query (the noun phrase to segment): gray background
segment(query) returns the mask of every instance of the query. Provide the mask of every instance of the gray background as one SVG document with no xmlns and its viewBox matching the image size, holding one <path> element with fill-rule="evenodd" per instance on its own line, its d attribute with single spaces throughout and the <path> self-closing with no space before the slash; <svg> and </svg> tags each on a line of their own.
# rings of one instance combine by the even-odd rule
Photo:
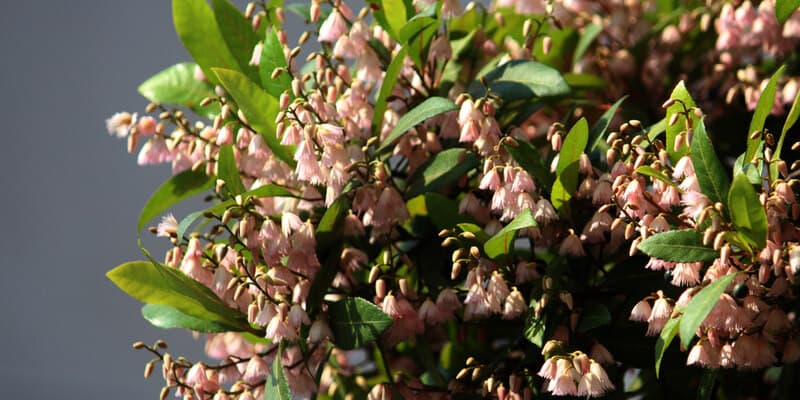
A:
<svg viewBox="0 0 800 400">
<path fill-rule="evenodd" d="M 150 342 L 164 337 L 173 352 L 197 359 L 202 353 L 202 344 L 183 331 L 162 331 L 152 327 L 139 316 L 140 304 L 117 289 L 105 277 L 104 272 L 122 262 L 142 258 L 135 244 L 135 224 L 140 209 L 154 189 L 170 174 L 169 167 L 137 167 L 135 157 L 126 153 L 124 141 L 105 134 L 104 120 L 118 110 L 141 112 L 147 103 L 136 91 L 138 84 L 157 71 L 188 58 L 173 30 L 169 0 L 82 0 L 18 1 L 3 0 L 0 12 L 0 127 L 2 134 L 0 161 L 2 236 L 0 243 L 0 322 L 0 398 L 41 399 L 157 399 L 162 382 L 159 375 L 145 381 L 141 375 L 148 356 L 129 347 L 136 339 Z M 163 248 L 148 240 L 158 258 Z M 191 209 L 191 205 L 177 209 L 179 218 Z"/>
</svg>

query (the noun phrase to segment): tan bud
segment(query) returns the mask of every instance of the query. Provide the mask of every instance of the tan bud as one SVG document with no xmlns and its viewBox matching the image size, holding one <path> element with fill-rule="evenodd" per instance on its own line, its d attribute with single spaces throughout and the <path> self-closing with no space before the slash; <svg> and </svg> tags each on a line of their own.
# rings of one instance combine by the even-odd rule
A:
<svg viewBox="0 0 800 400">
<path fill-rule="evenodd" d="M 150 377 L 153 371 L 154 367 L 154 363 L 153 361 L 149 361 L 145 366 L 143 374 L 144 378 L 146 379 Z"/>
<path fill-rule="evenodd" d="M 166 386 L 162 388 L 159 399 L 162 400 L 166 400 L 169 395 L 170 391 L 170 387 Z"/>
<path fill-rule="evenodd" d="M 138 342 L 133 343 L 132 347 L 135 349 L 141 349 L 146 347 L 146 344 L 140 341 L 136 341 Z"/>
<path fill-rule="evenodd" d="M 662 108 L 666 108 L 665 109 L 670 107 L 676 103 L 676 100 L 674 99 L 669 99 L 662 104 Z"/>
<path fill-rule="evenodd" d="M 456 380 L 463 380 L 470 372 L 471 368 L 464 368 L 460 370 L 456 377 Z"/>
<path fill-rule="evenodd" d="M 375 283 L 376 296 L 381 299 L 385 297 L 387 292 L 386 285 L 385 281 L 382 279 L 378 279 Z"/>
<path fill-rule="evenodd" d="M 475 239 L 475 235 L 471 232 L 466 231 L 461 233 L 460 232 L 459 236 L 465 239 L 466 239 L 470 240 Z"/>
<path fill-rule="evenodd" d="M 373 266 L 370 271 L 369 278 L 368 280 L 370 284 L 372 284 L 376 281 L 380 274 L 380 268 L 377 266 Z"/>
<path fill-rule="evenodd" d="M 471 246 L 470 249 L 470 254 L 473 258 L 478 259 L 482 256 L 481 255 L 479 248 L 475 246 Z"/>
<path fill-rule="evenodd" d="M 676 124 L 678 121 L 680 117 L 680 115 L 679 113 L 675 113 L 671 115 L 668 121 L 668 126 L 672 126 Z"/>
</svg>

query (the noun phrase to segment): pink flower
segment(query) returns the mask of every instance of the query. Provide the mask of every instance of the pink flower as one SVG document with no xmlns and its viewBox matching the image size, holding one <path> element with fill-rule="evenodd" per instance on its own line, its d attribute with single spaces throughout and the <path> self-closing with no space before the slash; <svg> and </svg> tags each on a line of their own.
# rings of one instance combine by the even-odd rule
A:
<svg viewBox="0 0 800 400">
<path fill-rule="evenodd" d="M 344 17 L 338 9 L 334 9 L 320 27 L 318 40 L 321 42 L 329 42 L 333 43 L 347 32 L 347 23 Z"/>
<path fill-rule="evenodd" d="M 106 120 L 106 127 L 109 134 L 115 134 L 117 137 L 122 138 L 127 136 L 131 128 L 136 122 L 137 115 L 126 112 L 119 112 L 121 113 L 116 113 Z"/>
</svg>

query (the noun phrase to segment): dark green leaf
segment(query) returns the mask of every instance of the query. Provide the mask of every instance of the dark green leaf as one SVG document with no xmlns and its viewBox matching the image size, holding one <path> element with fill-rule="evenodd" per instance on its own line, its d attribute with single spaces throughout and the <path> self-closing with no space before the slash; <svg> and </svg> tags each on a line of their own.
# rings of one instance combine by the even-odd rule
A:
<svg viewBox="0 0 800 400">
<path fill-rule="evenodd" d="M 473 218 L 466 214 L 459 213 L 457 203 L 446 196 L 437 193 L 429 192 L 424 194 L 425 205 L 428 217 L 438 229 L 451 229 L 460 223 L 469 222 L 474 222 Z"/>
<path fill-rule="evenodd" d="M 346 196 L 340 196 L 324 213 L 317 227 L 316 233 L 317 243 L 317 256 L 324 260 L 324 264 L 315 276 L 311 284 L 307 301 L 307 308 L 311 316 L 316 314 L 323 299 L 340 268 L 341 238 L 341 225 L 350 207 L 350 203 Z"/>
<path fill-rule="evenodd" d="M 648 176 L 649 177 L 663 182 L 671 186 L 673 186 L 679 189 L 677 184 L 661 171 L 657 170 L 650 166 L 645 165 L 637 168 L 633 171 L 640 175 Z"/>
<path fill-rule="evenodd" d="M 375 340 L 387 329 L 392 325 L 393 321 L 391 317 L 383 312 L 373 303 L 358 297 L 348 297 L 343 300 L 329 304 L 328 309 L 331 328 L 333 332 L 336 346 L 345 350 L 349 350 L 361 347 Z"/>
<path fill-rule="evenodd" d="M 263 137 L 265 142 L 275 155 L 291 167 L 295 169 L 296 163 L 293 158 L 293 151 L 291 147 L 281 145 L 277 137 L 275 119 L 278 112 L 278 101 L 241 73 L 233 70 L 215 68 L 214 72 L 225 89 L 233 98 L 247 119 L 250 126 L 254 129 Z"/>
<path fill-rule="evenodd" d="M 725 169 L 722 165 L 716 154 L 713 146 L 706 132 L 704 122 L 700 121 L 695 125 L 694 137 L 691 143 L 691 158 L 698 182 L 702 192 L 714 203 L 719 202 L 724 204 L 730 185 Z"/>
<path fill-rule="evenodd" d="M 452 148 L 433 155 L 428 161 L 420 167 L 417 173 L 410 179 L 412 183 L 407 196 L 409 198 L 428 192 L 436 191 L 447 186 L 478 166 L 478 159 L 475 154 L 464 149 L 456 148 Z"/>
<path fill-rule="evenodd" d="M 544 343 L 544 335 L 546 328 L 546 315 L 542 313 L 541 317 L 537 317 L 533 309 L 533 305 L 528 310 L 523 333 L 526 339 L 535 345 L 541 348 Z"/>
<path fill-rule="evenodd" d="M 183 313 L 172 307 L 163 305 L 153 304 L 145 304 L 142 309 L 142 317 L 153 325 L 162 329 L 188 329 L 193 331 L 210 333 L 217 332 L 241 331 L 241 328 L 218 321 L 211 321 L 193 317 Z"/>
<path fill-rule="evenodd" d="M 514 60 L 504 64 L 487 73 L 484 77 L 491 91 L 496 94 L 500 95 L 505 102 L 510 102 L 516 100 L 525 100 L 530 101 L 533 97 L 543 98 L 563 96 L 570 93 L 570 87 L 559 71 L 553 68 L 534 61 Z M 475 81 L 468 87 L 468 92 L 474 98 L 485 97 L 486 89 L 480 81 Z"/>
<path fill-rule="evenodd" d="M 234 196 L 245 192 L 246 190 L 239 174 L 239 169 L 236 163 L 233 146 L 228 144 L 220 147 L 218 159 L 218 175 L 220 179 L 224 180 L 226 189 Z"/>
<path fill-rule="evenodd" d="M 585 332 L 595 328 L 609 324 L 611 321 L 611 315 L 606 306 L 600 303 L 592 303 L 586 306 L 581 314 L 581 318 L 577 328 L 578 332 Z"/>
<path fill-rule="evenodd" d="M 200 102 L 207 97 L 214 96 L 213 87 L 206 82 L 198 80 L 194 78 L 195 63 L 179 63 L 164 70 L 151 77 L 139 86 L 138 91 L 148 100 L 164 104 L 172 104 L 187 107 L 201 115 L 208 116 L 208 112 L 199 106 Z"/>
<path fill-rule="evenodd" d="M 697 231 L 691 229 L 662 232 L 648 237 L 638 245 L 638 249 L 651 257 L 671 262 L 693 262 L 710 261 L 718 257 L 718 252 L 712 248 L 703 245 L 703 234 Z"/>
<path fill-rule="evenodd" d="M 516 162 L 535 179 L 540 183 L 545 185 L 545 190 L 549 190 L 552 186 L 554 179 L 553 175 L 544 164 L 539 152 L 534 146 L 527 142 L 518 141 L 518 146 L 505 145 L 506 149 Z"/>
<path fill-rule="evenodd" d="M 704 369 L 698 389 L 697 398 L 699 400 L 709 400 L 711 399 L 719 370 L 717 369 Z"/>
<path fill-rule="evenodd" d="M 217 67 L 239 70 L 239 66 L 235 58 L 228 48 L 224 38 L 220 31 L 213 13 L 206 0 L 173 0 L 172 5 L 174 25 L 181 41 L 192 57 L 203 70 L 206 76 L 212 83 L 216 83 L 217 79 L 211 69 Z"/>
<path fill-rule="evenodd" d="M 659 377 L 660 373 L 660 366 L 664 354 L 678 332 L 681 321 L 680 317 L 676 318 L 672 318 L 667 321 L 662 329 L 660 334 L 656 341 L 655 348 L 655 369 L 656 377 Z"/>
<path fill-rule="evenodd" d="M 594 24 L 590 24 L 586 26 L 585 25 L 583 34 L 581 35 L 575 50 L 573 58 L 573 66 L 579 63 L 582 59 L 586 51 L 597 36 L 602 30 L 601 26 Z"/>
<path fill-rule="evenodd" d="M 731 219 L 737 231 L 743 234 L 752 241 L 756 246 L 756 251 L 763 249 L 766 245 L 766 241 L 768 232 L 768 225 L 766 213 L 764 208 L 759 200 L 759 196 L 748 179 L 743 173 L 735 176 L 728 195 L 728 208 Z"/>
<path fill-rule="evenodd" d="M 379 153 L 390 146 L 407 131 L 417 125 L 437 115 L 454 110 L 458 108 L 452 101 L 446 98 L 438 97 L 430 97 L 401 117 L 398 121 L 395 127 L 381 144 L 378 149 Z"/>
<path fill-rule="evenodd" d="M 589 141 L 590 145 L 589 150 L 592 151 L 599 147 L 608 147 L 605 143 L 606 138 L 605 135 L 611 122 L 622 103 L 629 97 L 625 95 L 618 100 L 605 112 L 591 129 L 589 135 Z"/>
<path fill-rule="evenodd" d="M 186 232 L 193 223 L 200 218 L 204 216 L 205 210 L 193 212 L 182 219 L 178 225 L 176 237 L 180 240 L 182 240 Z"/>
<path fill-rule="evenodd" d="M 517 230 L 529 228 L 538 226 L 532 215 L 530 209 L 525 209 L 517 215 L 518 216 L 488 240 L 484 245 L 484 250 L 487 256 L 492 259 L 496 259 L 502 255 L 506 255 L 510 253 L 515 239 Z"/>
<path fill-rule="evenodd" d="M 323 215 L 316 229 L 317 251 L 322 253 L 326 252 L 337 242 L 341 241 L 341 236 L 339 231 L 346 215 L 350 207 L 350 203 L 346 196 L 342 196 L 333 202 Z"/>
<path fill-rule="evenodd" d="M 671 94 L 670 99 L 677 100 L 674 104 L 667 108 L 666 117 L 667 121 L 671 121 L 673 115 L 678 114 L 679 116 L 674 124 L 666 126 L 666 131 L 667 151 L 670 159 L 674 164 L 684 155 L 688 152 L 687 146 L 683 145 L 676 151 L 675 146 L 677 135 L 686 130 L 686 119 L 683 113 L 685 109 L 690 109 L 696 105 L 685 86 L 684 82 L 680 81 Z M 692 125 L 695 129 L 699 120 L 690 110 L 689 115 Z"/>
<path fill-rule="evenodd" d="M 238 327 L 242 330 L 248 330 L 249 326 L 243 314 L 236 310 L 230 308 L 208 288 L 177 269 L 146 261 L 133 261 L 121 265 L 106 273 L 107 277 L 130 296 L 145 303 L 169 306 L 174 308 L 186 315 L 203 320 L 219 322 Z"/>
<path fill-rule="evenodd" d="M 288 65 L 285 58 L 282 46 L 277 36 L 276 30 L 272 29 L 267 31 L 264 43 L 262 49 L 259 70 L 260 79 L 262 86 L 270 95 L 278 100 L 283 92 L 291 89 L 291 78 L 287 72 L 280 73 L 276 78 L 272 78 L 273 71 L 277 68 L 284 68 Z"/>
<path fill-rule="evenodd" d="M 777 19 L 780 24 L 784 24 L 799 7 L 800 9 L 800 0 L 776 0 L 775 7 L 775 12 Z"/>
<path fill-rule="evenodd" d="M 254 66 L 249 65 L 254 49 L 259 39 L 249 20 L 245 18 L 242 12 L 229 0 L 212 0 L 212 5 L 217 25 L 230 52 L 239 65 L 239 70 L 243 72 L 252 80 L 258 80 L 258 72 Z"/>
<path fill-rule="evenodd" d="M 781 66 L 773 75 L 764 89 L 761 93 L 747 133 L 747 147 L 745 161 L 750 162 L 756 155 L 756 150 L 763 139 L 761 135 L 751 139 L 751 134 L 757 131 L 763 131 L 766 120 L 773 108 L 777 84 L 783 73 L 785 66 Z"/>
<path fill-rule="evenodd" d="M 684 348 L 688 347 L 694 337 L 696 331 L 708 314 L 718 302 L 720 296 L 739 273 L 733 273 L 719 278 L 695 294 L 685 308 L 680 326 L 679 332 L 682 344 Z"/>
<path fill-rule="evenodd" d="M 781 135 L 775 148 L 775 151 L 773 157 L 774 160 L 780 159 L 783 146 L 787 132 L 794 126 L 800 116 L 800 93 L 798 93 L 793 102 L 782 128 Z M 774 162 L 770 164 L 770 176 L 772 180 L 776 179 L 778 175 L 778 164 Z"/>
<path fill-rule="evenodd" d="M 380 89 L 375 104 L 373 116 L 372 127 L 373 135 L 379 135 L 381 130 L 384 116 L 387 106 L 387 98 L 390 96 L 398 78 L 408 50 L 404 46 L 394 57 L 386 70 L 385 77 L 381 83 Z"/>
<path fill-rule="evenodd" d="M 140 232 L 149 221 L 163 212 L 173 205 L 181 201 L 210 189 L 214 184 L 214 180 L 201 171 L 197 171 L 187 170 L 171 177 L 160 186 L 152 195 L 140 213 L 137 225 L 137 232 Z"/>
<path fill-rule="evenodd" d="M 283 346 L 281 343 L 272 363 L 271 373 L 266 377 L 266 381 L 264 385 L 264 400 L 292 400 L 293 397 L 286 378 L 282 363 L 282 356 Z"/>
<path fill-rule="evenodd" d="M 563 141 L 556 170 L 556 178 L 551 191 L 551 201 L 554 207 L 558 210 L 562 209 L 568 202 L 577 188 L 579 175 L 579 160 L 585 149 L 588 142 L 588 125 L 585 118 L 580 118 L 570 130 Z"/>
</svg>

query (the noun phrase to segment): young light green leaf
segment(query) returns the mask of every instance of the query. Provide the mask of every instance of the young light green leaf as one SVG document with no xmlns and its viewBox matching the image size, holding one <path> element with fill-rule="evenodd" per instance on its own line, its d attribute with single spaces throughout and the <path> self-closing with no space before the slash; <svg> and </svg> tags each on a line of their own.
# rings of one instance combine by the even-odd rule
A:
<svg viewBox="0 0 800 400">
<path fill-rule="evenodd" d="M 703 233 L 690 229 L 685 230 L 676 230 L 659 233 L 648 237 L 637 246 L 639 250 L 651 257 L 671 262 L 694 262 L 711 261 L 719 256 L 718 252 L 712 248 L 703 245 Z"/>
<path fill-rule="evenodd" d="M 228 307 L 210 289 L 186 275 L 179 270 L 148 261 L 133 261 L 121 265 L 113 269 L 106 274 L 111 281 L 133 298 L 148 304 L 154 304 L 172 307 L 184 314 L 202 320 L 219 322 L 237 327 L 241 330 L 249 330 L 245 316 L 238 311 Z"/>
<path fill-rule="evenodd" d="M 331 328 L 334 334 L 334 342 L 340 349 L 349 350 L 361 347 L 375 340 L 387 329 L 392 325 L 393 319 L 382 311 L 373 303 L 358 297 L 348 297 L 343 300 L 329 304 L 328 311 Z"/>
<path fill-rule="evenodd" d="M 239 174 L 239 169 L 236 163 L 232 145 L 228 144 L 220 147 L 218 159 L 218 172 L 219 178 L 225 181 L 225 188 L 234 196 L 245 192 L 246 190 Z"/>
<path fill-rule="evenodd" d="M 372 133 L 377 137 L 380 133 L 384 116 L 387 106 L 387 99 L 391 94 L 393 89 L 400 74 L 399 73 L 403 65 L 407 52 L 407 48 L 403 47 L 393 58 L 386 70 L 385 77 L 381 83 L 380 89 L 375 104 L 372 123 Z"/>
<path fill-rule="evenodd" d="M 172 5 L 174 25 L 182 43 L 203 71 L 210 82 L 216 83 L 217 79 L 211 69 L 215 67 L 219 67 L 238 70 L 239 66 L 235 58 L 228 48 L 224 38 L 220 31 L 213 13 L 206 0 L 173 0 Z"/>
<path fill-rule="evenodd" d="M 198 332 L 212 333 L 217 332 L 242 331 L 241 326 L 238 327 L 224 322 L 206 320 L 190 316 L 170 306 L 154 304 L 145 304 L 141 310 L 143 318 L 155 326 L 162 329 L 187 329 Z"/>
<path fill-rule="evenodd" d="M 626 95 L 616 101 L 600 118 L 591 129 L 589 135 L 589 142 L 590 144 L 589 151 L 592 151 L 598 148 L 607 148 L 606 139 L 605 135 L 611 122 L 622 103 L 629 97 Z"/>
<path fill-rule="evenodd" d="M 575 50 L 573 58 L 573 66 L 580 62 L 582 59 L 584 54 L 596 37 L 602 31 L 602 27 L 598 25 L 594 24 L 590 24 L 585 26 L 583 34 L 581 35 Z"/>
<path fill-rule="evenodd" d="M 687 348 L 694 337 L 695 333 L 702 322 L 718 301 L 720 296 L 739 273 L 729 274 L 719 278 L 698 292 L 690 301 L 685 308 L 679 330 L 682 345 Z"/>
<path fill-rule="evenodd" d="M 676 151 L 675 146 L 676 138 L 681 132 L 686 130 L 686 119 L 683 113 L 684 109 L 688 109 L 695 107 L 695 103 L 685 86 L 684 82 L 682 80 L 676 85 L 669 99 L 676 100 L 674 104 L 667 108 L 666 117 L 667 121 L 673 121 L 673 115 L 678 114 L 677 118 L 672 125 L 666 125 L 666 142 L 667 152 L 670 160 L 675 163 L 688 152 L 687 146 L 683 145 Z M 690 110 L 689 117 L 691 120 L 691 125 L 697 129 L 697 123 L 699 120 Z"/>
<path fill-rule="evenodd" d="M 293 158 L 293 148 L 281 145 L 276 134 L 275 118 L 278 112 L 278 101 L 241 73 L 233 70 L 216 68 L 213 71 L 226 91 L 231 95 L 247 119 L 249 124 L 261 135 L 267 145 L 277 157 L 294 169 L 297 164 Z"/>
<path fill-rule="evenodd" d="M 266 378 L 264 389 L 264 400 L 292 400 L 292 394 L 286 378 L 282 362 L 283 345 L 281 343 L 273 361 L 270 373 Z"/>
<path fill-rule="evenodd" d="M 154 75 L 139 86 L 138 91 L 148 100 L 164 104 L 172 104 L 187 107 L 202 115 L 206 115 L 199 105 L 204 98 L 214 96 L 213 87 L 206 82 L 200 81 L 194 78 L 194 71 L 196 64 L 187 62 L 176 64 Z"/>
<path fill-rule="evenodd" d="M 239 65 L 239 70 L 246 74 L 252 80 L 258 81 L 258 70 L 249 64 L 251 58 L 255 47 L 259 39 L 249 20 L 245 18 L 242 12 L 229 0 L 212 0 L 212 5 L 217 25 L 230 52 Z"/>
<path fill-rule="evenodd" d="M 570 87 L 559 71 L 553 68 L 534 61 L 514 60 L 501 65 L 486 74 L 484 78 L 492 92 L 501 96 L 506 103 L 516 100 L 531 100 L 531 98 L 550 98 L 563 96 L 570 93 Z M 483 97 L 486 93 L 486 87 L 479 81 L 475 81 L 469 86 L 468 91 L 473 98 Z"/>
<path fill-rule="evenodd" d="M 777 19 L 780 24 L 784 24 L 799 7 L 800 9 L 800 0 L 776 0 L 775 5 L 775 12 Z"/>
<path fill-rule="evenodd" d="M 760 135 L 754 138 L 750 137 L 753 132 L 759 131 L 763 131 L 766 120 L 772 110 L 778 82 L 783 73 L 785 66 L 781 66 L 773 75 L 766 86 L 761 93 L 747 133 L 747 147 L 745 161 L 750 162 L 756 155 L 756 150 L 763 139 Z"/>
<path fill-rule="evenodd" d="M 655 348 L 655 369 L 656 377 L 659 377 L 660 373 L 660 366 L 664 354 L 678 332 L 681 321 L 681 317 L 669 319 L 665 324 L 659 336 L 656 341 Z"/>
<path fill-rule="evenodd" d="M 725 169 L 722 165 L 716 154 L 713 146 L 706 132 L 704 123 L 702 120 L 695 124 L 694 137 L 691 144 L 691 158 L 697 179 L 699 185 L 703 194 L 707 196 L 713 203 L 719 202 L 724 203 L 728 193 L 730 184 Z"/>
<path fill-rule="evenodd" d="M 530 209 L 525 209 L 517 215 L 518 216 L 488 240 L 484 245 L 484 251 L 489 258 L 495 259 L 503 255 L 509 254 L 516 236 L 516 230 L 529 228 L 538 226 L 532 215 Z"/>
<path fill-rule="evenodd" d="M 271 29 L 266 32 L 265 40 L 263 44 L 259 68 L 260 79 L 262 87 L 274 98 L 279 99 L 282 93 L 291 88 L 291 78 L 287 72 L 283 72 L 277 75 L 275 79 L 272 78 L 273 71 L 277 68 L 286 68 L 288 64 L 285 58 L 282 46 L 279 40 L 275 29 Z"/>
<path fill-rule="evenodd" d="M 578 332 L 585 332 L 595 328 L 609 324 L 611 321 L 611 315 L 607 307 L 600 303 L 592 303 L 585 307 L 581 314 L 581 318 L 577 328 Z"/>
<path fill-rule="evenodd" d="M 535 179 L 541 184 L 544 184 L 544 190 L 550 190 L 555 179 L 553 175 L 544 164 L 540 153 L 534 146 L 527 142 L 519 141 L 517 146 L 513 146 L 506 144 L 505 148 L 516 162 Z"/>
<path fill-rule="evenodd" d="M 398 121 L 395 127 L 381 144 L 377 150 L 380 153 L 388 148 L 407 131 L 417 125 L 437 115 L 454 110 L 458 108 L 451 100 L 441 97 L 430 97 L 401 117 Z"/>
<path fill-rule="evenodd" d="M 737 231 L 743 234 L 752 241 L 756 246 L 755 251 L 763 249 L 766 245 L 768 226 L 766 212 L 760 201 L 757 193 L 754 189 L 748 178 L 743 174 L 739 174 L 734 177 L 728 196 L 728 208 L 731 219 Z"/>
<path fill-rule="evenodd" d="M 744 174 L 747 178 L 751 184 L 759 185 L 762 181 L 762 178 L 759 172 L 759 167 L 748 162 L 744 162 L 745 153 L 742 153 L 735 161 L 733 167 L 733 175 L 735 176 L 740 174 Z M 777 172 L 777 165 L 774 166 Z M 761 147 L 761 148 L 763 152 L 763 147 Z"/>
<path fill-rule="evenodd" d="M 561 210 L 564 206 L 570 200 L 578 185 L 579 163 L 580 157 L 586 147 L 588 140 L 588 125 L 585 118 L 582 118 L 575 123 L 566 136 L 562 145 L 556 169 L 556 179 L 551 192 L 551 201 L 553 205 L 557 210 Z"/>
<path fill-rule="evenodd" d="M 201 171 L 197 171 L 187 170 L 171 177 L 166 181 L 153 193 L 140 213 L 137 225 L 137 232 L 140 232 L 150 220 L 163 212 L 173 205 L 181 201 L 203 192 L 214 186 L 214 180 Z"/>
<path fill-rule="evenodd" d="M 460 148 L 450 148 L 434 155 L 424 164 L 419 169 L 410 179 L 411 184 L 406 198 L 411 198 L 426 192 L 433 192 L 445 187 L 458 179 L 479 165 L 478 159 L 474 153 Z"/>
<path fill-rule="evenodd" d="M 408 20 L 409 18 L 408 8 L 404 0 L 379 0 L 381 8 L 380 12 L 383 14 L 390 31 L 398 35 Z"/>
</svg>

